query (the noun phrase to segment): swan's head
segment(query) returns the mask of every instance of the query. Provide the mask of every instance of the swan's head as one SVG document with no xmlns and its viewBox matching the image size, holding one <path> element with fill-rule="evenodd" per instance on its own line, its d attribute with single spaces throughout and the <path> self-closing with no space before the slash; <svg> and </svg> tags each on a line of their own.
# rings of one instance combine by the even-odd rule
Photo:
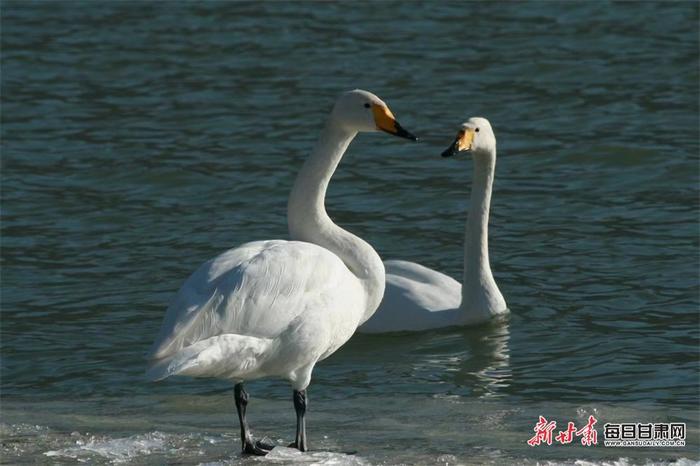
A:
<svg viewBox="0 0 700 466">
<path fill-rule="evenodd" d="M 473 117 L 461 125 L 461 127 L 454 141 L 442 154 L 443 157 L 450 157 L 462 151 L 470 151 L 475 154 L 484 152 L 495 153 L 496 147 L 496 139 L 490 124 L 487 119 L 480 117 Z"/>
<path fill-rule="evenodd" d="M 416 141 L 416 137 L 405 129 L 398 123 L 386 104 L 373 93 L 357 89 L 342 94 L 335 103 L 332 114 L 337 121 L 351 131 L 364 132 L 383 131 L 393 135 Z"/>
</svg>

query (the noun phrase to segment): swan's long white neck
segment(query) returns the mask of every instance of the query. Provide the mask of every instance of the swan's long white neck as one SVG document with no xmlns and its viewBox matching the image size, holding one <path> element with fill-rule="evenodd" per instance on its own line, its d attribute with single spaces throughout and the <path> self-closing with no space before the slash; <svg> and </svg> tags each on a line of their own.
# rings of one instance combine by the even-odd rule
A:
<svg viewBox="0 0 700 466">
<path fill-rule="evenodd" d="M 329 181 L 348 146 L 357 133 L 344 127 L 331 115 L 324 128 L 311 156 L 307 159 L 297 177 L 288 202 L 288 226 L 291 239 L 313 243 L 325 248 L 337 255 L 360 281 L 366 292 L 366 309 L 360 323 L 368 319 L 378 307 L 384 293 L 385 283 L 385 275 L 384 266 L 378 254 L 370 245 L 358 237 L 334 224 L 325 210 L 325 197 Z"/>
<path fill-rule="evenodd" d="M 464 253 L 464 270 L 462 286 L 462 302 L 461 307 L 464 317 L 469 321 L 483 320 L 490 317 L 494 314 L 505 311 L 506 305 L 493 277 L 490 266 L 488 244 L 488 227 L 490 207 L 496 160 L 496 153 L 494 149 L 473 154 L 474 170 L 470 205 L 465 230 Z"/>
</svg>

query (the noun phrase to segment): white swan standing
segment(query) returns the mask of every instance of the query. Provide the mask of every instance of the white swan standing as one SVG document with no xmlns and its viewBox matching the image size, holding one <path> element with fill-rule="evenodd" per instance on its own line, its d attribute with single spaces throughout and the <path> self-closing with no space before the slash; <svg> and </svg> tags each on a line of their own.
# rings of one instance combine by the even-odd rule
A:
<svg viewBox="0 0 700 466">
<path fill-rule="evenodd" d="M 496 159 L 496 140 L 489 121 L 475 116 L 463 124 L 453 144 L 442 153 L 443 157 L 449 157 L 463 150 L 471 150 L 474 163 L 473 184 L 468 217 L 465 230 L 463 284 L 444 274 L 412 262 L 393 260 L 385 262 L 387 284 L 383 301 L 373 316 L 357 330 L 361 333 L 377 333 L 399 331 L 418 331 L 443 327 L 481 323 L 507 311 L 507 305 L 493 277 L 490 266 L 488 248 L 488 229 L 489 213 Z"/>
<path fill-rule="evenodd" d="M 243 381 L 272 376 L 284 378 L 291 382 L 297 419 L 296 448 L 305 452 L 308 448 L 305 429 L 306 391 L 315 364 L 335 352 L 376 309 L 384 293 L 385 273 L 381 259 L 372 247 L 363 240 L 334 224 L 326 212 L 324 202 L 327 185 L 349 144 L 358 132 L 379 130 L 410 139 L 417 139 L 399 125 L 386 105 L 376 96 L 366 91 L 356 90 L 341 95 L 335 105 L 315 148 L 298 175 L 289 199 L 288 218 L 292 241 L 276 240 L 250 242 L 224 253 L 205 263 L 185 282 L 168 309 L 158 336 L 149 353 L 148 378 L 158 380 L 174 375 L 223 378 L 235 382 L 235 399 L 241 427 L 242 448 L 244 453 L 264 455 L 275 445 L 268 441 L 255 441 L 246 422 L 246 408 L 248 396 L 243 387 Z"/>
</svg>

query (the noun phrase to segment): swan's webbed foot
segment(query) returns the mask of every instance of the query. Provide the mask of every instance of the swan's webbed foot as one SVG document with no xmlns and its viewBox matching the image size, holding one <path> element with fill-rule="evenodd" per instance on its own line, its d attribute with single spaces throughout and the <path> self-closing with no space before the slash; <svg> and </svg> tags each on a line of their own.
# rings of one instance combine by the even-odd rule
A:
<svg viewBox="0 0 700 466">
<path fill-rule="evenodd" d="M 270 451 L 271 450 L 277 446 L 277 444 L 267 437 L 263 437 L 263 438 L 256 441 L 255 440 L 255 445 L 260 448 L 266 450 Z"/>
<path fill-rule="evenodd" d="M 243 449 L 242 450 L 243 454 L 260 456 L 264 456 L 268 454 L 276 445 L 269 439 L 266 437 L 256 441 L 252 438 L 247 440 L 243 445 Z"/>
</svg>

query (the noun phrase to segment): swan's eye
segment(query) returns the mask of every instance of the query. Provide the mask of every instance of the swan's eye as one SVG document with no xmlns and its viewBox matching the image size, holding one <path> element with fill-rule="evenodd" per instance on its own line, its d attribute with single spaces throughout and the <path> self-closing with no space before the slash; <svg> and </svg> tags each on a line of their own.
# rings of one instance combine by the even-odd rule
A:
<svg viewBox="0 0 700 466">
<path fill-rule="evenodd" d="M 365 103 L 364 106 L 366 108 L 370 108 L 370 104 L 369 103 Z"/>
<path fill-rule="evenodd" d="M 479 128 L 477 128 L 476 127 L 475 132 L 479 132 Z"/>
</svg>

